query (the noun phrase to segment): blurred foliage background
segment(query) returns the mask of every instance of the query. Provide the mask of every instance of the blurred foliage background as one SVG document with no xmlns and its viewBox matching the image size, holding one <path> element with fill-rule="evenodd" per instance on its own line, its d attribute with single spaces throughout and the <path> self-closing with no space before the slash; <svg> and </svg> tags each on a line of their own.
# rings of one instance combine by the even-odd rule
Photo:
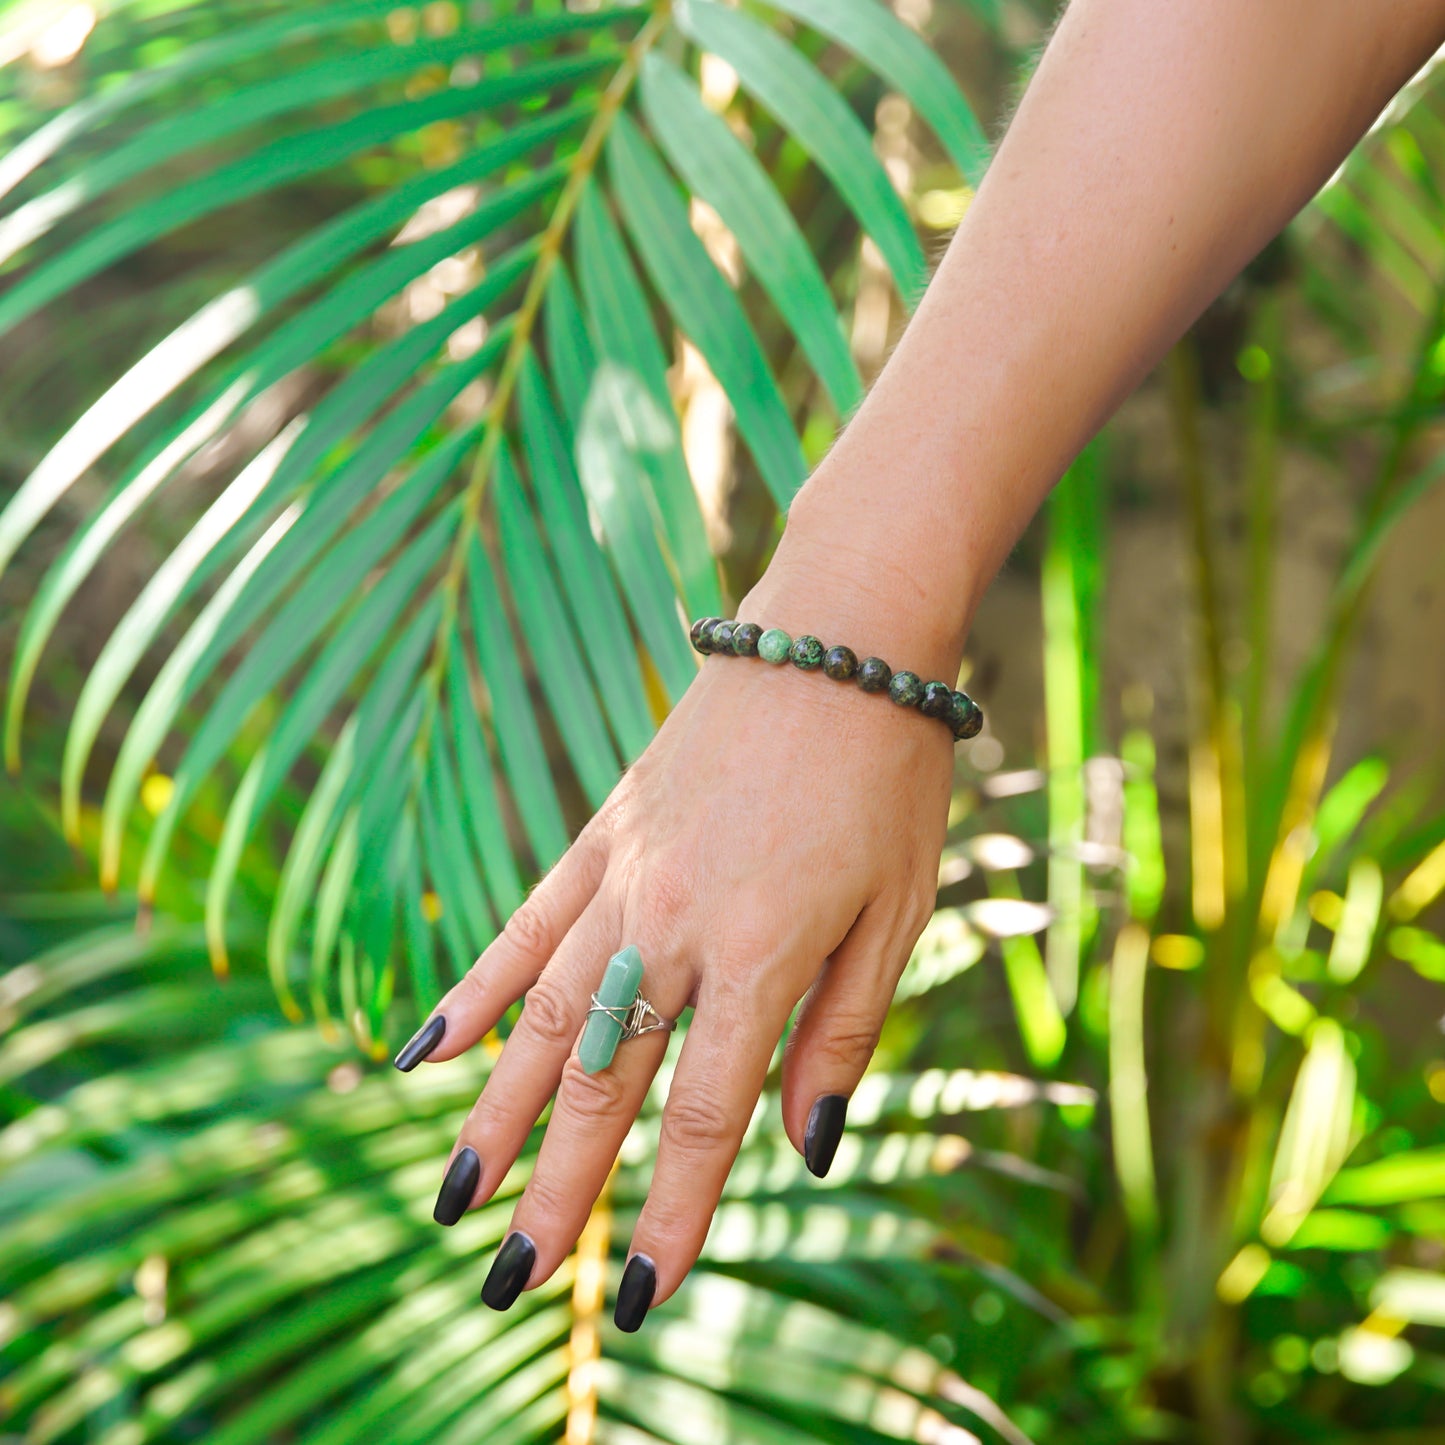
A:
<svg viewBox="0 0 1445 1445">
<path fill-rule="evenodd" d="M 1043 0 L 797 0 L 608 6 L 43 0 L 0 9 L 0 610 L 9 775 L 0 787 L 0 1429 L 25 1442 L 861 1442 L 1372 1441 L 1445 1440 L 1445 853 L 1441 395 L 1445 382 L 1445 88 L 1422 74 L 1305 214 L 1231 287 L 1062 482 L 979 614 L 962 682 L 986 704 L 986 733 L 963 749 L 936 914 L 918 947 L 829 1179 L 810 1178 L 764 1099 L 695 1276 L 635 1337 L 613 1331 L 608 1306 L 650 1170 L 654 1100 L 568 1268 L 502 1316 L 475 1296 L 530 1164 L 451 1232 L 429 1220 L 441 1163 L 497 1048 L 402 1079 L 383 1062 L 601 799 L 691 676 L 683 613 L 725 612 L 766 563 L 787 500 L 878 368 L 969 195 L 1053 15 Z"/>
</svg>

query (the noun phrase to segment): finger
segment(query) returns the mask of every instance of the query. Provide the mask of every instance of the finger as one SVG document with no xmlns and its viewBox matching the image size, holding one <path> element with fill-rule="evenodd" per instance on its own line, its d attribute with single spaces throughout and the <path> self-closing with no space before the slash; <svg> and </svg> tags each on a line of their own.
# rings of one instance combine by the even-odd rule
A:
<svg viewBox="0 0 1445 1445">
<path fill-rule="evenodd" d="M 654 1179 L 634 1232 L 627 1290 L 620 1295 L 617 1319 L 622 1328 L 636 1329 L 648 1307 L 668 1299 L 697 1259 L 726 1180 L 764 1084 L 773 1052 L 794 1000 L 775 989 L 771 994 L 737 973 L 724 969 L 704 980 L 663 1114 Z M 758 969 L 753 978 L 787 977 L 781 959 L 777 969 Z"/>
<path fill-rule="evenodd" d="M 395 1066 L 406 1073 L 426 1058 L 436 1063 L 458 1056 L 492 1030 L 510 1005 L 532 985 L 599 887 L 607 859 L 600 829 L 587 828 L 536 886 L 518 909 L 509 917 L 502 931 L 433 1010 L 421 1028 L 396 1056 Z"/>
<path fill-rule="evenodd" d="M 590 996 L 615 945 L 620 920 L 615 904 L 599 896 L 584 910 L 526 996 L 519 1019 L 492 1068 L 482 1092 L 459 1133 L 448 1172 L 468 1149 L 477 1156 L 478 1168 L 466 1209 L 491 1197 L 505 1177 L 557 1087 L 565 1064 L 580 1031 Z"/>
<path fill-rule="evenodd" d="M 620 1043 L 612 1062 L 596 1074 L 585 1073 L 575 1048 L 564 1064 L 561 1082 L 535 1167 L 514 1215 L 510 1235 L 498 1257 L 502 1264 L 483 1290 L 483 1300 L 497 1308 L 508 1308 L 521 1290 L 544 1282 L 573 1250 L 665 1054 L 671 1034 L 659 1031 Z M 665 1019 L 677 1019 L 694 987 L 691 974 L 675 967 L 667 973 L 651 968 L 643 980 L 642 993 Z M 518 1263 L 509 1267 L 503 1254 L 517 1258 Z M 643 959 L 658 956 L 643 949 Z"/>
<path fill-rule="evenodd" d="M 896 985 L 915 940 L 896 918 L 875 903 L 864 909 L 839 947 L 834 951 L 805 999 L 786 1044 L 783 1066 L 782 1106 L 785 1129 L 812 1173 L 822 1178 L 828 1172 L 842 1136 L 848 1101 L 873 1056 Z"/>
</svg>

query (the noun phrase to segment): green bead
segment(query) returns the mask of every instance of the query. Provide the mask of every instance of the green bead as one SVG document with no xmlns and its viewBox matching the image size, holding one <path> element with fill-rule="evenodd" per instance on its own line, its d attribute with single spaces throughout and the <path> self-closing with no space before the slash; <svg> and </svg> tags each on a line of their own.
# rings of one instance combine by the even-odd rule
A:
<svg viewBox="0 0 1445 1445">
<path fill-rule="evenodd" d="M 711 651 L 711 637 L 713 630 L 723 620 L 715 617 L 707 617 L 695 623 L 690 633 L 695 650 L 705 655 Z"/>
<path fill-rule="evenodd" d="M 805 634 L 794 640 L 790 653 L 792 662 L 801 670 L 815 670 L 822 664 L 824 650 L 823 645 L 817 637 Z"/>
<path fill-rule="evenodd" d="M 878 693 L 887 689 L 892 677 L 892 670 L 884 660 L 875 656 L 863 660 L 858 666 L 857 681 L 861 690 L 868 693 Z"/>
<path fill-rule="evenodd" d="M 940 681 L 931 681 L 924 686 L 918 709 L 925 715 L 932 718 L 945 719 L 952 708 L 953 702 L 952 690 L 947 684 Z"/>
<path fill-rule="evenodd" d="M 736 655 L 745 657 L 758 656 L 759 642 L 764 630 L 757 624 L 740 622 L 735 625 L 732 636 L 733 648 Z"/>
<path fill-rule="evenodd" d="M 733 655 L 733 639 L 735 624 L 729 620 L 725 620 L 718 623 L 712 630 L 709 636 L 710 652 L 726 655 Z"/>
<path fill-rule="evenodd" d="M 971 700 L 966 695 L 958 691 L 952 691 L 950 699 L 950 707 L 944 719 L 957 736 L 962 726 L 968 721 L 972 708 Z"/>
<path fill-rule="evenodd" d="M 758 641 L 757 648 L 758 655 L 769 663 L 780 664 L 788 660 L 793 639 L 785 632 L 777 628 L 770 628 L 762 633 Z"/>
<path fill-rule="evenodd" d="M 847 681 L 854 677 L 858 670 L 858 660 L 856 655 L 849 647 L 838 645 L 828 649 L 824 654 L 822 666 L 825 672 L 830 678 L 841 681 Z"/>
<path fill-rule="evenodd" d="M 629 945 L 613 956 L 609 961 L 597 993 L 597 1002 L 610 1008 L 624 1009 L 631 1005 L 639 992 L 643 971 L 643 962 L 636 946 Z M 622 1025 L 608 1014 L 600 1012 L 588 1013 L 579 1045 L 579 1061 L 585 1073 L 594 1074 L 606 1068 L 612 1061 L 622 1033 Z"/>
<path fill-rule="evenodd" d="M 983 720 L 982 709 L 965 693 L 956 690 L 952 695 L 952 705 L 949 718 L 956 739 L 963 740 L 976 736 L 982 728 Z"/>
<path fill-rule="evenodd" d="M 921 699 L 923 692 L 923 684 L 917 674 L 906 670 L 895 673 L 889 685 L 889 694 L 892 700 L 901 706 L 915 706 Z"/>
</svg>

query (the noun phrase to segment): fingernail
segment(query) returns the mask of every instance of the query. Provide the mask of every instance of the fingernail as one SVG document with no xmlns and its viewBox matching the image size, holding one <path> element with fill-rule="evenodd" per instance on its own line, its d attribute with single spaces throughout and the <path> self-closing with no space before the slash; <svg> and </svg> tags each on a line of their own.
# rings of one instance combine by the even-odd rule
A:
<svg viewBox="0 0 1445 1445">
<path fill-rule="evenodd" d="M 846 1117 L 848 1096 L 840 1094 L 821 1096 L 815 1103 L 810 1113 L 804 1136 L 804 1157 L 808 1168 L 815 1176 L 822 1177 L 828 1173 L 842 1135 Z"/>
<path fill-rule="evenodd" d="M 439 1014 L 430 1018 L 414 1035 L 395 1057 L 394 1066 L 402 1072 L 409 1072 L 432 1053 L 442 1039 L 446 1031 L 446 1018 Z"/>
<path fill-rule="evenodd" d="M 529 1278 L 536 1256 L 534 1242 L 524 1233 L 514 1231 L 507 1236 L 500 1248 L 481 1291 L 481 1300 L 495 1310 L 506 1310 L 515 1302 Z"/>
<path fill-rule="evenodd" d="M 477 1153 L 470 1147 L 462 1147 L 449 1165 L 435 1202 L 433 1216 L 437 1223 L 448 1226 L 454 1225 L 467 1210 L 472 1201 L 481 1174 L 481 1162 Z"/>
<path fill-rule="evenodd" d="M 654 1263 L 647 1255 L 635 1254 L 628 1260 L 619 1288 L 613 1320 L 618 1328 L 628 1333 L 637 1331 L 643 1322 L 656 1294 L 657 1277 Z"/>
</svg>

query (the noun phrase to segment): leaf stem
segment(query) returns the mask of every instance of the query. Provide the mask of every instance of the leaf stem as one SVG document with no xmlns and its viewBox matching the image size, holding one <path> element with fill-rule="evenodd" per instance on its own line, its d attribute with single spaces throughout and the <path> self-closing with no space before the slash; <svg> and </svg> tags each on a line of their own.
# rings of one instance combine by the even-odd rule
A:
<svg viewBox="0 0 1445 1445">
<path fill-rule="evenodd" d="M 418 776 L 428 748 L 455 627 L 468 547 L 477 532 L 486 487 L 504 433 L 513 393 L 529 350 L 541 305 L 581 195 L 595 172 L 603 146 L 649 52 L 671 22 L 672 0 L 661 0 L 624 52 L 622 61 L 608 85 L 575 156 L 557 204 L 539 241 L 537 259 L 513 322 L 513 330 L 486 413 L 483 432 L 463 496 L 458 527 L 441 587 L 442 606 L 431 659 L 423 681 L 426 704 L 412 755 Z"/>
</svg>

